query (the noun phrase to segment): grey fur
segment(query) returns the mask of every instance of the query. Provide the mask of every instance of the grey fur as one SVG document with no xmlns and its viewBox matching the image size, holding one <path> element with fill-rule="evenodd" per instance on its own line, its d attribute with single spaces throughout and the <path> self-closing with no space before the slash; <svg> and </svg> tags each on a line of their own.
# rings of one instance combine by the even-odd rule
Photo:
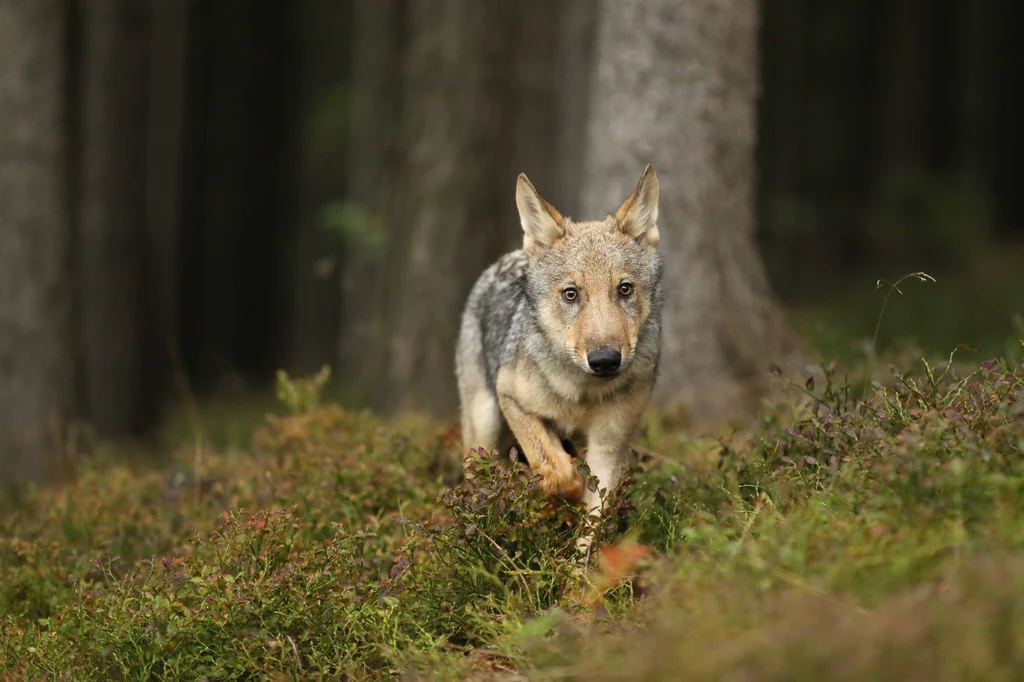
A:
<svg viewBox="0 0 1024 682">
<path fill-rule="evenodd" d="M 474 390 L 478 390 L 477 378 L 482 376 L 490 393 L 495 394 L 495 379 L 501 366 L 514 362 L 520 349 L 542 370 L 578 373 L 579 381 L 598 384 L 607 380 L 591 376 L 568 363 L 557 341 L 544 331 L 537 314 L 541 300 L 566 273 L 579 268 L 587 261 L 603 261 L 610 267 L 620 267 L 628 271 L 640 290 L 647 293 L 650 312 L 638 335 L 633 360 L 618 379 L 618 392 L 627 389 L 635 378 L 656 378 L 661 350 L 661 313 L 664 297 L 662 260 L 654 249 L 632 241 L 621 241 L 609 249 L 606 223 L 594 223 L 592 227 L 545 252 L 531 265 L 529 255 L 521 249 L 505 254 L 483 272 L 471 290 L 462 316 L 456 352 L 456 374 L 464 411 Z M 501 443 L 510 445 L 508 427 L 502 418 Z M 494 443 L 467 444 L 468 447 L 495 447 Z M 547 371 L 536 375 L 542 381 Z"/>
</svg>

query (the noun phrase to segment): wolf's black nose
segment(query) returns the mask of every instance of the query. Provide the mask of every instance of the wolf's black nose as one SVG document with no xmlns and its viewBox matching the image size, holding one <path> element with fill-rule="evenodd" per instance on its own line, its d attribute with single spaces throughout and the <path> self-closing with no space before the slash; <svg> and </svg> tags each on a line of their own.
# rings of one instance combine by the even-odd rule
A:
<svg viewBox="0 0 1024 682">
<path fill-rule="evenodd" d="M 588 353 L 587 358 L 587 362 L 589 366 L 596 374 L 603 375 L 613 374 L 618 370 L 621 364 L 621 353 L 617 350 L 607 348 L 603 348 Z"/>
</svg>

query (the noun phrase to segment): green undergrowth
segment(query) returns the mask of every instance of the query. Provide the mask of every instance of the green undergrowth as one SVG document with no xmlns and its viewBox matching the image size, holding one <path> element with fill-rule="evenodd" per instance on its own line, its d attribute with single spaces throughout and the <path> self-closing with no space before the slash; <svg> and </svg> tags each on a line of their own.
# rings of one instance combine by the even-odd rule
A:
<svg viewBox="0 0 1024 682">
<path fill-rule="evenodd" d="M 792 381 L 793 399 L 767 408 L 754 429 L 713 442 L 675 433 L 636 443 L 636 462 L 596 527 L 569 506 L 547 501 L 524 465 L 475 452 L 463 467 L 454 430 L 418 421 L 388 421 L 317 400 L 320 379 L 279 381 L 280 414 L 266 416 L 246 447 L 212 449 L 194 441 L 157 469 L 92 459 L 62 486 L 25 492 L 0 520 L 0 669 L 9 680 L 435 679 L 858 680 L 1016 680 L 1024 673 L 1024 370 L 1006 361 L 974 362 L 953 356 L 941 362 L 905 363 L 860 398 L 829 364 Z M 587 558 L 575 554 L 575 541 L 584 532 L 596 533 L 595 549 Z"/>
</svg>

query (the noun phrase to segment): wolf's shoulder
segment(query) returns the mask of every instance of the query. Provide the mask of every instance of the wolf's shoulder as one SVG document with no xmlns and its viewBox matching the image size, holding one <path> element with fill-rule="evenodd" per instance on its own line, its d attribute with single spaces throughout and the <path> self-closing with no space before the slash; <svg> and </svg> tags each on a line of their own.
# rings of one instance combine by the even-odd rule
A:
<svg viewBox="0 0 1024 682">
<path fill-rule="evenodd" d="M 480 302 L 509 297 L 516 298 L 522 287 L 522 283 L 529 267 L 529 260 L 524 250 L 517 250 L 506 253 L 490 264 L 480 275 L 475 283 L 471 297 L 471 302 Z"/>
<path fill-rule="evenodd" d="M 523 288 L 522 284 L 529 266 L 528 254 L 521 250 L 507 252 L 494 261 L 480 274 L 473 287 L 467 302 L 467 312 L 474 309 L 481 317 L 488 310 L 499 313 L 502 317 L 507 316 L 518 301 Z"/>
<path fill-rule="evenodd" d="M 525 280 L 529 267 L 529 259 L 524 251 L 518 250 L 503 254 L 481 273 L 469 296 L 463 316 L 460 334 L 465 345 L 469 347 L 467 339 L 474 339 L 484 366 L 487 384 L 493 389 L 498 368 L 512 355 L 521 331 L 525 302 Z"/>
<path fill-rule="evenodd" d="M 522 249 L 504 254 L 493 263 L 481 277 L 480 286 L 480 293 L 485 301 L 487 307 L 493 309 L 501 317 L 507 317 L 519 301 L 523 292 L 523 284 L 529 265 L 529 259 Z"/>
<path fill-rule="evenodd" d="M 500 286 L 506 286 L 520 280 L 524 277 L 529 266 L 528 256 L 524 250 L 521 249 L 509 252 L 498 258 L 492 266 L 494 283 Z"/>
</svg>

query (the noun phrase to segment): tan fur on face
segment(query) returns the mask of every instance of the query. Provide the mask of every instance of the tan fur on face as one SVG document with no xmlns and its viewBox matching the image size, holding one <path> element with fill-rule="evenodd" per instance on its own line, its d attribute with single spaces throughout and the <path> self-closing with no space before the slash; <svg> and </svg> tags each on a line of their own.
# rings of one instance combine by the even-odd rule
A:
<svg viewBox="0 0 1024 682">
<path fill-rule="evenodd" d="M 545 296 L 540 299 L 539 316 L 545 329 L 559 332 L 558 342 L 563 343 L 573 362 L 583 370 L 588 371 L 587 355 L 600 348 L 612 348 L 622 353 L 622 370 L 627 369 L 635 351 L 638 335 L 650 312 L 649 282 L 645 281 L 643 272 L 629 266 L 629 259 L 617 258 L 618 254 L 633 253 L 636 259 L 642 257 L 635 239 L 624 234 L 616 220 L 610 217 L 604 221 L 577 223 L 567 220 L 563 223 L 564 235 L 549 247 L 554 252 L 565 252 L 566 267 L 559 278 L 551 282 Z M 578 300 L 568 304 L 561 296 L 567 286 L 574 286 L 579 292 Z M 629 297 L 620 296 L 619 285 L 628 283 L 634 288 Z"/>
</svg>

